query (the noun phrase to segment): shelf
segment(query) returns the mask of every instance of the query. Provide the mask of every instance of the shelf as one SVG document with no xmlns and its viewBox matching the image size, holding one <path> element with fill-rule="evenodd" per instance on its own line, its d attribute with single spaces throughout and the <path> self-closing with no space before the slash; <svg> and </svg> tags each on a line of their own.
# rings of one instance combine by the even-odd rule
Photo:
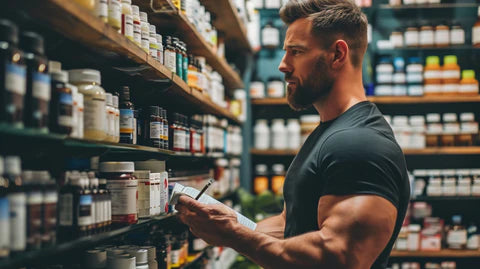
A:
<svg viewBox="0 0 480 269">
<path fill-rule="evenodd" d="M 460 46 L 442 47 L 404 47 L 389 49 L 378 49 L 378 48 L 375 50 L 377 54 L 390 53 L 395 53 L 399 51 L 406 51 L 404 52 L 412 51 L 416 51 L 414 52 L 421 51 L 464 51 L 468 52 L 475 51 L 475 52 L 480 51 L 480 48 L 477 48 L 470 45 L 458 45 Z"/>
<path fill-rule="evenodd" d="M 59 244 L 53 247 L 36 251 L 29 251 L 12 258 L 0 261 L 0 268 L 4 269 L 9 268 L 19 268 L 28 265 L 33 265 L 40 260 L 46 260 L 50 258 L 56 257 L 73 250 L 80 249 L 86 249 L 95 246 L 113 238 L 148 227 L 153 224 L 171 217 L 175 214 L 169 214 L 144 220 L 139 220 L 137 224 L 131 225 L 117 229 L 111 231 L 79 238 L 71 241 Z"/>
<path fill-rule="evenodd" d="M 201 2 L 209 12 L 215 14 L 216 18 L 213 23 L 217 30 L 225 34 L 226 43 L 228 47 L 232 47 L 243 50 L 248 52 L 252 52 L 253 50 L 247 36 L 247 31 L 243 21 L 241 19 L 236 8 L 233 3 L 235 1 L 229 0 L 225 0 L 221 1 L 215 0 L 201 0 Z"/>
<path fill-rule="evenodd" d="M 459 201 L 476 202 L 480 202 L 480 196 L 420 196 L 411 199 L 411 202 L 446 202 Z"/>
<path fill-rule="evenodd" d="M 408 156 L 425 155 L 475 155 L 480 154 L 480 147 L 439 147 L 437 148 L 415 149 L 404 149 L 403 153 Z M 265 150 L 251 149 L 251 154 L 257 156 L 294 156 L 299 152 L 296 150 Z"/>
<path fill-rule="evenodd" d="M 478 7 L 478 4 L 474 3 L 443 3 L 439 4 L 423 4 L 405 5 L 393 6 L 386 4 L 382 4 L 380 5 L 380 9 L 401 10 L 422 9 L 440 9 L 461 8 L 474 8 Z"/>
<path fill-rule="evenodd" d="M 415 257 L 422 258 L 480 258 L 480 250 L 452 250 L 444 249 L 446 250 L 434 251 L 392 251 L 390 257 L 397 258 L 404 258 L 402 257 L 409 258 Z"/>
<path fill-rule="evenodd" d="M 215 51 L 197 30 L 193 24 L 189 22 L 188 18 L 178 10 L 168 11 L 155 11 L 149 9 L 145 10 L 148 14 L 151 23 L 157 26 L 157 29 L 170 29 L 174 26 L 178 36 L 187 44 L 188 53 L 205 57 L 209 65 L 222 76 L 226 88 L 231 90 L 244 87 L 243 83 L 238 73 L 234 71 L 232 67 L 228 64 L 226 60 L 217 56 Z"/>
<path fill-rule="evenodd" d="M 184 82 L 165 67 L 132 42 L 73 1 L 53 0 L 36 1 L 22 0 L 8 2 L 9 8 L 13 8 L 25 10 L 30 16 L 39 21 L 45 23 L 55 31 L 72 40 L 87 46 L 101 50 L 107 57 L 113 54 L 119 55 L 124 58 L 127 58 L 138 65 L 138 74 L 146 80 L 150 80 L 167 79 L 173 82 L 169 90 L 175 94 L 198 106 L 206 113 L 211 113 L 231 120 L 238 123 L 238 119 L 234 116 L 226 109 L 220 107 L 207 98 L 198 99 L 192 92 L 192 89 Z M 235 79 L 241 81 L 238 75 L 223 61 L 218 63 L 224 68 L 217 72 L 224 71 L 223 76 L 233 78 L 227 74 L 233 73 Z"/>
<path fill-rule="evenodd" d="M 251 149 L 251 154 L 257 156 L 294 156 L 299 152 L 296 150 L 271 150 L 273 149 L 265 150 Z"/>
<path fill-rule="evenodd" d="M 419 104 L 442 103 L 475 103 L 480 102 L 480 95 L 475 96 L 417 96 L 368 96 L 367 99 L 371 102 L 378 104 Z M 252 105 L 287 105 L 287 101 L 286 98 L 265 98 L 263 99 L 252 99 L 251 102 Z"/>
</svg>

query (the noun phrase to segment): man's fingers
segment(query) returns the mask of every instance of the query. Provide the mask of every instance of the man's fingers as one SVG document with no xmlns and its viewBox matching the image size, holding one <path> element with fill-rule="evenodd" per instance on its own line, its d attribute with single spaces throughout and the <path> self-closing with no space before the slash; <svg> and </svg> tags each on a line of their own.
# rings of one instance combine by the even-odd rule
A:
<svg viewBox="0 0 480 269">
<path fill-rule="evenodd" d="M 200 214 L 208 215 L 208 211 L 207 210 L 203 204 L 197 201 L 190 197 L 183 195 L 179 197 L 178 204 L 187 207 L 188 209 L 197 213 Z"/>
</svg>

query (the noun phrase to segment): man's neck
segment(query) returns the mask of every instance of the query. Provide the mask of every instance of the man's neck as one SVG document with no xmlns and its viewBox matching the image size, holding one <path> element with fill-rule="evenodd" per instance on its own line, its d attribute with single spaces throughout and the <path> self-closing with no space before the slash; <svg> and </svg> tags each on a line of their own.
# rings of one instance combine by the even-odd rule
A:
<svg viewBox="0 0 480 269">
<path fill-rule="evenodd" d="M 364 91 L 363 85 L 360 73 L 360 79 L 344 79 L 338 78 L 336 83 L 333 86 L 331 91 L 329 95 L 313 104 L 313 105 L 321 117 L 321 121 L 324 122 L 332 120 L 336 118 L 342 114 L 346 111 L 351 107 L 360 102 L 367 100 Z"/>
</svg>

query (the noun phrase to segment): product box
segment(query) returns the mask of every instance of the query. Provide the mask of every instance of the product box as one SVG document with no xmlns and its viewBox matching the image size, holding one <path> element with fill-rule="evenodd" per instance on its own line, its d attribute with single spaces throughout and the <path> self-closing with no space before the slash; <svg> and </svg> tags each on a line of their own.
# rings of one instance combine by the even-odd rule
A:
<svg viewBox="0 0 480 269">
<path fill-rule="evenodd" d="M 152 173 L 153 179 L 152 187 L 153 191 L 153 203 L 152 205 L 153 207 L 152 212 L 153 210 L 153 215 L 157 215 L 160 214 L 160 190 L 159 186 L 161 175 L 161 173 Z"/>
<path fill-rule="evenodd" d="M 168 205 L 169 197 L 169 193 L 168 172 L 164 172 L 160 173 L 160 185 L 159 183 L 160 191 L 160 206 L 159 206 L 161 214 L 170 212 L 169 211 L 169 203 Z"/>
</svg>

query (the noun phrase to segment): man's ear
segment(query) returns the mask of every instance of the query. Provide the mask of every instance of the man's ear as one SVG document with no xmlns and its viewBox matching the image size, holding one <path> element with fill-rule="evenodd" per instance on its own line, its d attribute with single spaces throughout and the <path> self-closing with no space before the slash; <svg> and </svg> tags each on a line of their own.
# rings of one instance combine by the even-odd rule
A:
<svg viewBox="0 0 480 269">
<path fill-rule="evenodd" d="M 336 70 L 341 68 L 347 63 L 348 59 L 349 51 L 349 47 L 346 41 L 342 40 L 338 40 L 333 43 L 334 57 L 332 63 L 332 69 Z"/>
</svg>

